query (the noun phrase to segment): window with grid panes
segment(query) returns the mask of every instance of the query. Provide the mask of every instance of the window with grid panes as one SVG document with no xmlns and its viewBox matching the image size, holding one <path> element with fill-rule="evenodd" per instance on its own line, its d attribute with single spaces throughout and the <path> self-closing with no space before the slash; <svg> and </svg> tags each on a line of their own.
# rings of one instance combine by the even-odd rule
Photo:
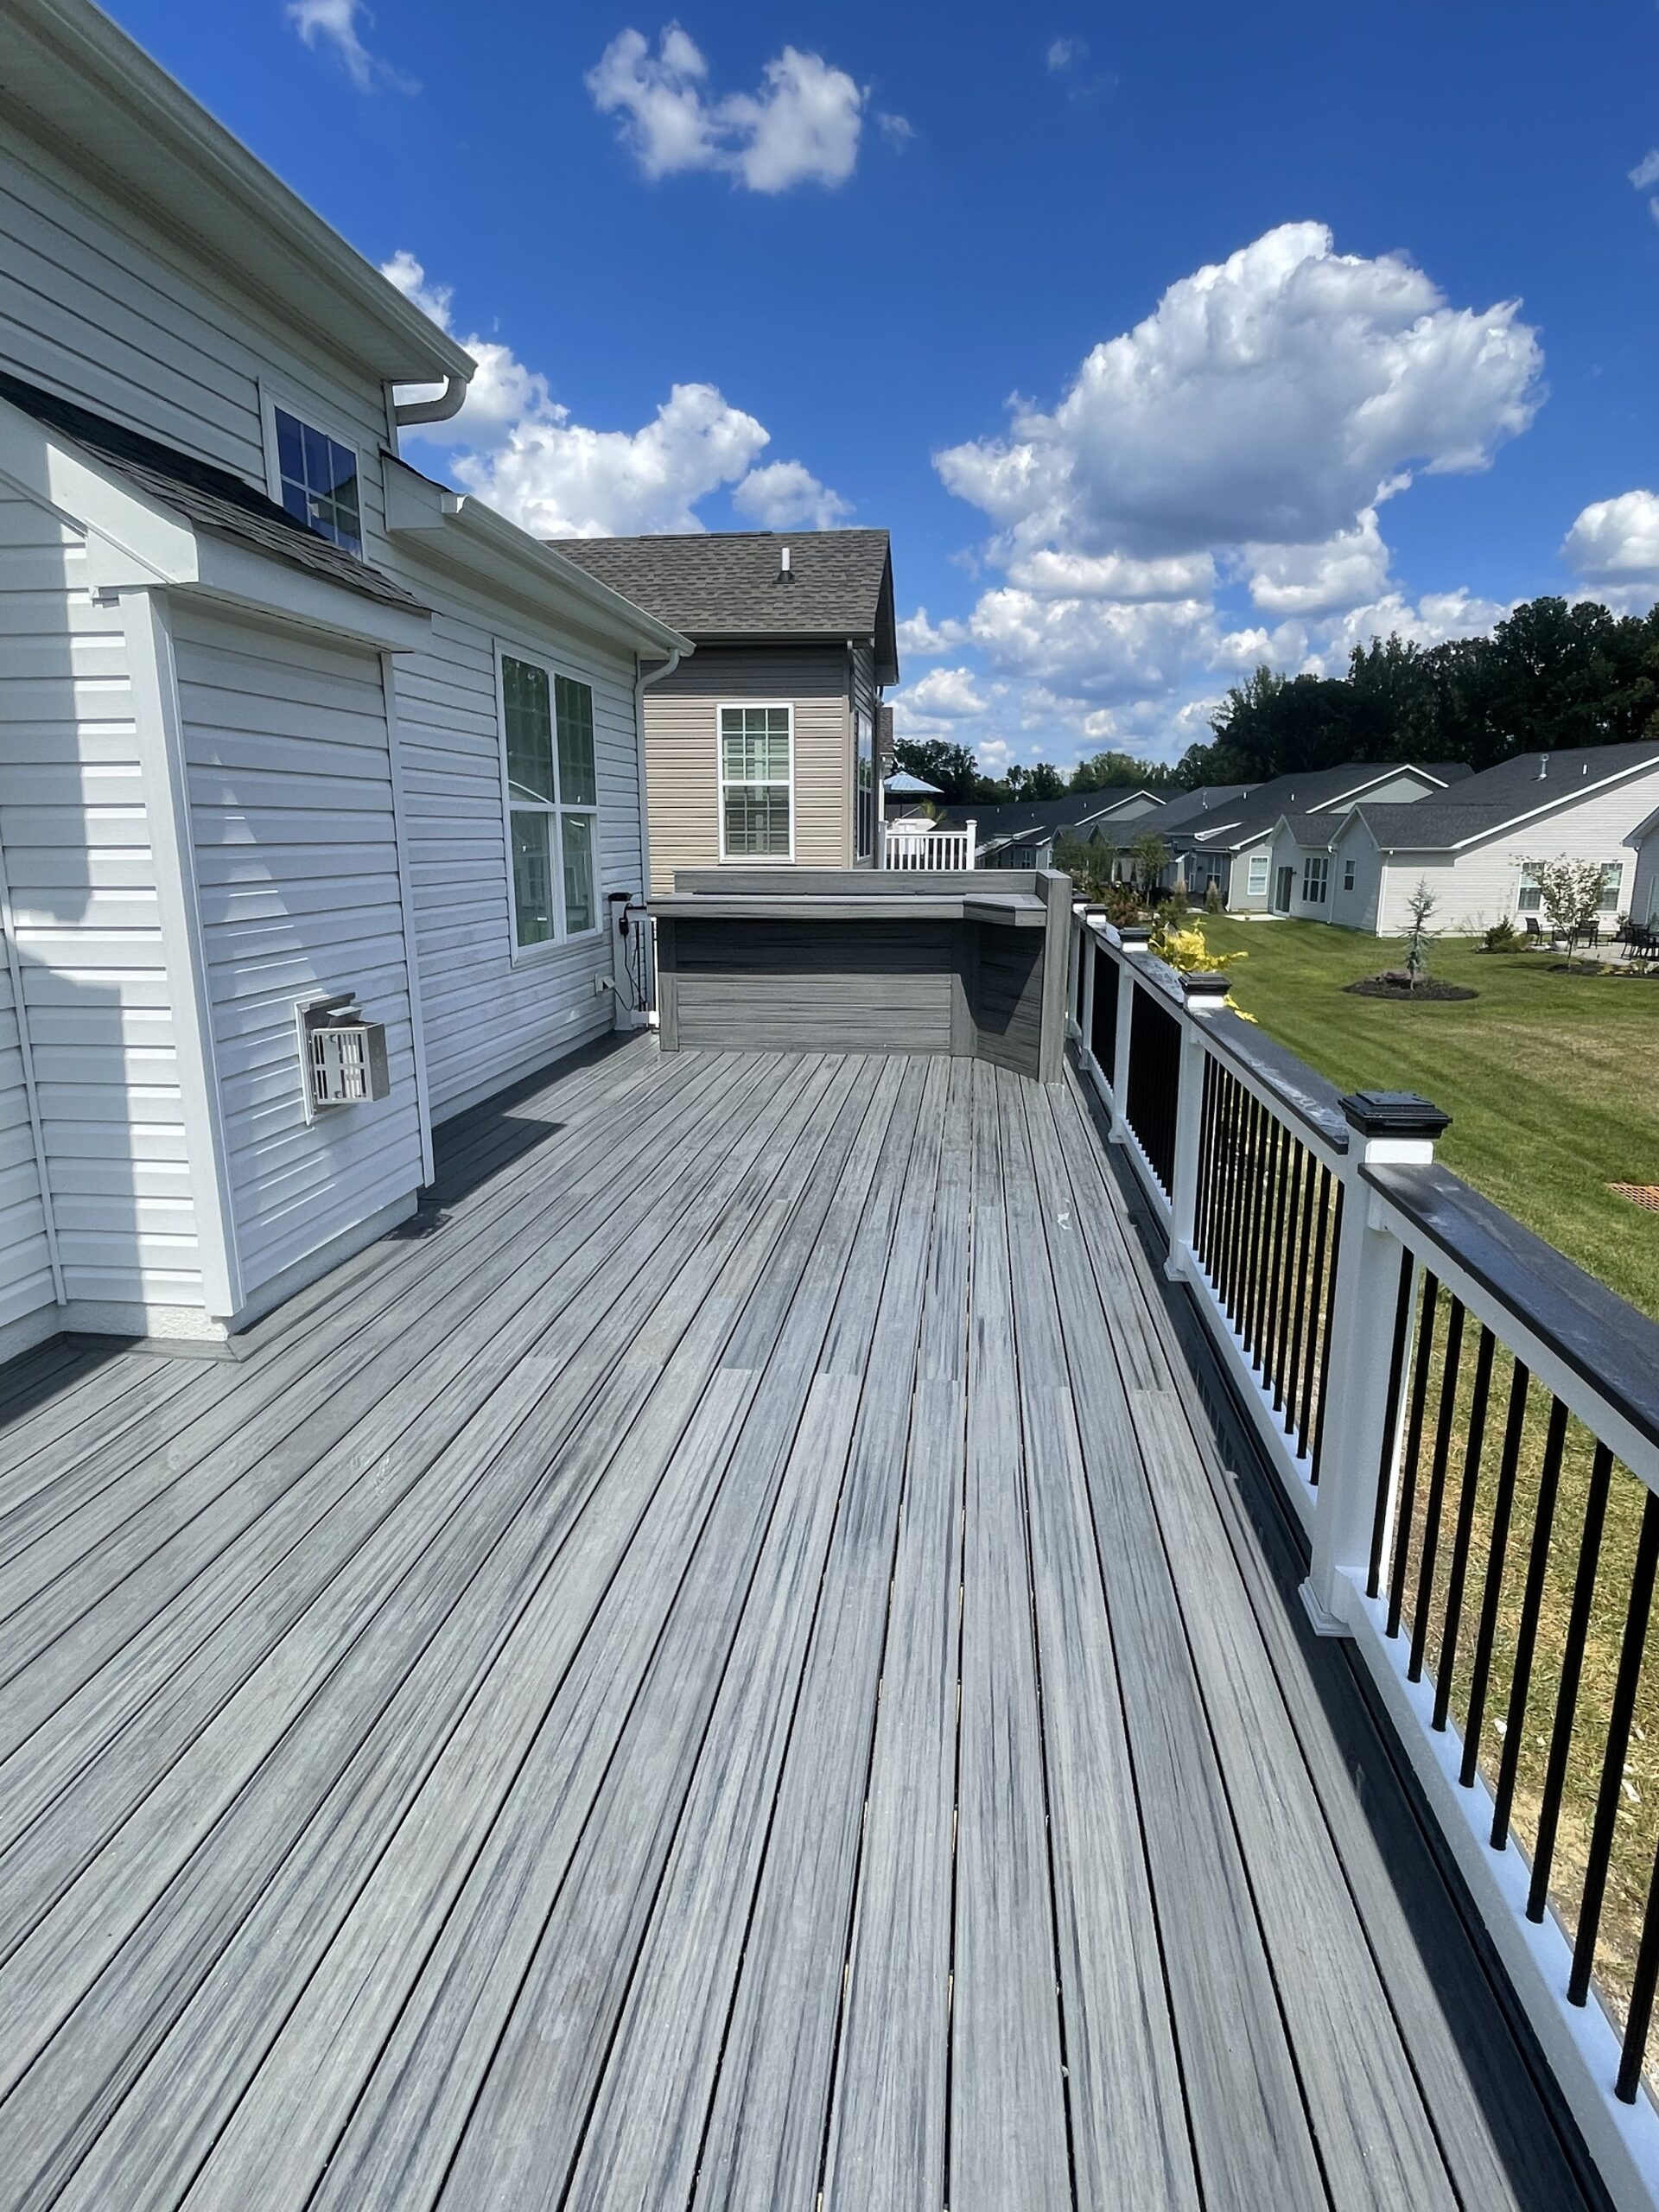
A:
<svg viewBox="0 0 1659 2212">
<path fill-rule="evenodd" d="M 500 664 L 510 830 L 514 941 L 522 950 L 590 933 L 597 925 L 596 840 L 597 781 L 591 687 L 530 661 L 504 653 Z"/>
<path fill-rule="evenodd" d="M 791 708 L 774 706 L 722 707 L 720 715 L 720 789 L 721 854 L 724 858 L 789 858 L 792 851 L 792 739 Z"/>
</svg>

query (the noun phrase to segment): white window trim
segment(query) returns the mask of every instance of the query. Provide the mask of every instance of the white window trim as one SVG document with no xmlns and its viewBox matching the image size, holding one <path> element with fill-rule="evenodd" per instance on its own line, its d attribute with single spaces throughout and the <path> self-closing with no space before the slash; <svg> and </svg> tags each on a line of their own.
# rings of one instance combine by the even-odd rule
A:
<svg viewBox="0 0 1659 2212">
<path fill-rule="evenodd" d="M 354 454 L 359 492 L 359 518 L 363 543 L 356 555 L 338 545 L 335 550 L 347 554 L 348 558 L 367 559 L 368 526 L 364 493 L 366 481 L 364 448 L 359 438 L 344 429 L 338 420 L 283 389 L 270 385 L 262 378 L 257 380 L 264 456 L 267 494 L 275 505 L 282 505 L 282 482 L 275 417 L 277 408 Z"/>
<path fill-rule="evenodd" d="M 600 827 L 601 804 L 567 805 L 561 800 L 545 807 L 525 806 L 524 810 L 543 810 L 562 818 L 565 813 L 585 815 L 593 821 L 594 925 L 574 933 L 566 927 L 562 839 L 559 845 L 554 882 L 557 913 L 555 936 L 539 944 L 525 945 L 518 942 L 512 818 L 514 809 L 510 786 L 503 660 L 508 658 L 542 668 L 549 677 L 550 703 L 553 717 L 553 760 L 556 790 L 558 786 L 556 702 L 553 679 L 559 675 L 588 689 L 597 707 L 597 691 L 591 677 L 542 652 L 499 638 L 493 641 L 494 685 L 508 912 L 510 963 L 516 967 L 541 962 L 570 948 L 596 942 L 605 932 Z M 597 721 L 595 713 L 594 772 L 597 792 L 600 770 Z"/>
<path fill-rule="evenodd" d="M 1270 855 L 1258 853 L 1249 855 L 1247 872 L 1247 897 L 1266 897 L 1270 888 L 1272 862 Z M 1258 868 L 1262 870 L 1262 879 L 1259 886 L 1255 880 Z"/>
<path fill-rule="evenodd" d="M 758 868 L 779 868 L 794 865 L 796 855 L 797 802 L 794 702 L 789 700 L 747 698 L 715 702 L 715 757 L 719 861 L 723 865 Z M 724 800 L 727 785 L 723 765 L 723 716 L 727 711 L 764 710 L 786 712 L 788 718 L 789 849 L 786 855 L 731 855 L 727 849 Z"/>
</svg>

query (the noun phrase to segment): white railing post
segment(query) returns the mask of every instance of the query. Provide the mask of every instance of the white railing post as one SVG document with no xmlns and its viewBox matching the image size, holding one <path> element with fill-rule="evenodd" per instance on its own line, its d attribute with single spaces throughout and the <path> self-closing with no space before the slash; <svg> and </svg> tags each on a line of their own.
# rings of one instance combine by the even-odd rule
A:
<svg viewBox="0 0 1659 2212">
<path fill-rule="evenodd" d="M 1194 1236 L 1206 1048 L 1202 1035 L 1203 1019 L 1224 1007 L 1228 990 L 1226 977 L 1219 973 L 1185 974 L 1181 976 L 1185 1019 L 1182 1020 L 1172 1177 L 1170 1241 L 1164 1270 L 1169 1279 L 1179 1281 L 1191 1279 L 1196 1268 L 1192 1249 Z"/>
<path fill-rule="evenodd" d="M 1400 1347 L 1401 1370 L 1394 1371 L 1395 1319 L 1404 1249 L 1382 1225 L 1361 1171 L 1367 1166 L 1427 1163 L 1450 1117 L 1414 1093 L 1362 1092 L 1340 1101 L 1351 1133 L 1343 1166 L 1342 1225 L 1328 1326 L 1332 1333 L 1322 1451 L 1313 1506 L 1310 1573 L 1301 1590 L 1305 1607 L 1320 1635 L 1351 1634 L 1351 1607 L 1363 1599 L 1384 1458 L 1398 1453 L 1408 1342 Z"/>
<path fill-rule="evenodd" d="M 1127 1103 L 1130 1065 L 1132 1020 L 1134 1006 L 1134 972 L 1127 958 L 1119 967 L 1114 1068 L 1112 1076 L 1109 1139 L 1121 1146 L 1128 1141 Z M 1121 950 L 1126 954 L 1145 950 L 1150 941 L 1151 930 L 1141 925 L 1120 926 L 1117 933 Z"/>
<path fill-rule="evenodd" d="M 964 871 L 974 869 L 976 864 L 976 820 L 969 818 L 963 827 L 964 855 L 962 864 Z"/>
</svg>

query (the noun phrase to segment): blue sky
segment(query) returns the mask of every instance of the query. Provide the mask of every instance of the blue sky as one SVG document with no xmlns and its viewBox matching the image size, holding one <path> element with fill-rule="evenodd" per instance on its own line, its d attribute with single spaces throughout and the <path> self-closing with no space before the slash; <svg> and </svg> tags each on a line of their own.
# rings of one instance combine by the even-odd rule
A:
<svg viewBox="0 0 1659 2212">
<path fill-rule="evenodd" d="M 547 0 L 114 0 L 121 23 L 363 251 L 490 348 L 478 395 L 444 444 L 416 454 L 543 531 L 849 521 L 890 527 L 903 632 L 902 725 L 976 745 L 988 766 L 1117 746 L 1166 757 L 1205 734 L 1208 708 L 1252 663 L 1339 667 L 1352 639 L 1396 627 L 1426 639 L 1486 626 L 1514 600 L 1555 589 L 1643 608 L 1659 598 L 1659 484 L 1652 448 L 1659 263 L 1659 180 L 1632 181 L 1659 141 L 1659 9 L 1648 1 L 1355 9 L 1193 0 L 1182 10 L 690 4 L 682 18 Z"/>
</svg>

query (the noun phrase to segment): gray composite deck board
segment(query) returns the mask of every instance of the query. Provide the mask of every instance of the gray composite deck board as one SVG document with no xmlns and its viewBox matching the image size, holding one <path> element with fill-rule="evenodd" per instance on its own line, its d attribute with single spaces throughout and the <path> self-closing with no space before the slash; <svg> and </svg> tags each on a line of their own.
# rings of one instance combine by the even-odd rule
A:
<svg viewBox="0 0 1659 2212">
<path fill-rule="evenodd" d="M 175 1363 L 113 1347 L 46 1347 L 0 1377 L 0 2203 L 155 2212 L 418 2212 L 418 2208 L 1116 2208 L 1538 2211 L 1593 2201 L 1340 1651 L 1305 1632 L 1289 1538 L 1183 1363 L 1183 1318 L 1154 1280 L 1077 1091 L 963 1058 L 679 1052 L 640 1040 L 576 1060 L 441 1131 L 438 1179 L 417 1221 L 257 1325 L 228 1362 Z"/>
</svg>

